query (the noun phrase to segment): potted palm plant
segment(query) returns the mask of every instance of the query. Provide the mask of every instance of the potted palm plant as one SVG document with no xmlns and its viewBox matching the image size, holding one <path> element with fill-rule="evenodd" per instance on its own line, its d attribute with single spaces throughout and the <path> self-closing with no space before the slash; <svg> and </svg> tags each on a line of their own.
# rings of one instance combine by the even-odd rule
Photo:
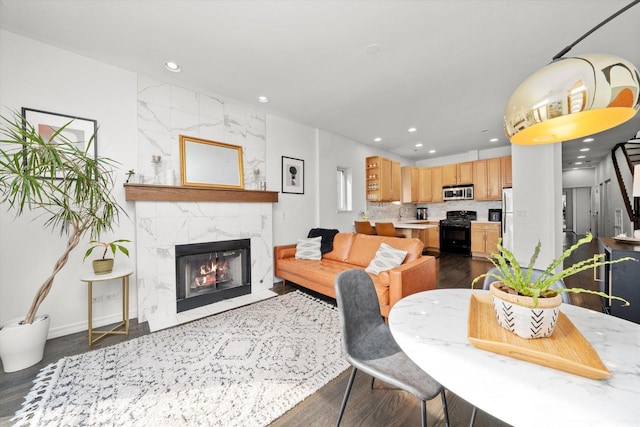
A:
<svg viewBox="0 0 640 427">
<path fill-rule="evenodd" d="M 597 291 L 580 288 L 571 288 L 551 289 L 554 283 L 579 272 L 630 260 L 635 261 L 631 256 L 609 261 L 604 260 L 605 254 L 596 254 L 592 257 L 575 263 L 559 271 L 555 271 L 579 246 L 592 241 L 592 235 L 588 234 L 562 253 L 564 254 L 553 260 L 546 269 L 539 274 L 534 274 L 534 264 L 540 252 L 541 242 L 537 244 L 527 267 L 523 269 L 511 251 L 504 247 L 500 238 L 497 245 L 498 253 L 492 253 L 489 259 L 495 268 L 475 278 L 472 282 L 472 288 L 481 278 L 490 277 L 496 280 L 490 286 L 495 311 L 498 323 L 504 328 L 524 338 L 540 338 L 550 336 L 553 332 L 562 300 L 559 294 L 563 292 L 587 293 L 618 300 L 626 305 L 630 304 L 626 300 Z M 535 328 L 530 327 L 532 323 L 538 326 Z"/>
<path fill-rule="evenodd" d="M 39 218 L 44 218 L 44 228 L 61 229 L 62 234 L 67 236 L 67 242 L 63 252 L 55 263 L 51 272 L 37 290 L 25 317 L 11 320 L 0 326 L 0 354 L 5 372 L 21 370 L 42 360 L 49 324 L 49 315 L 37 316 L 37 311 L 49 292 L 57 274 L 65 265 L 71 252 L 87 232 L 93 238 L 98 238 L 101 232 L 111 230 L 123 210 L 111 194 L 114 182 L 112 172 L 115 162 L 106 158 L 93 158 L 90 148 L 95 140 L 94 134 L 85 148 L 81 148 L 64 136 L 64 130 L 72 121 L 63 126 L 46 139 L 19 113 L 13 111 L 13 118 L 0 117 L 0 201 L 19 217 L 28 211 L 40 214 Z"/>
<path fill-rule="evenodd" d="M 107 274 L 111 272 L 113 268 L 114 260 L 116 254 L 118 250 L 127 256 L 129 256 L 129 252 L 127 248 L 120 243 L 130 242 L 130 240 L 124 239 L 118 239 L 110 242 L 102 242 L 95 240 L 90 240 L 91 247 L 85 252 L 84 259 L 88 258 L 95 248 L 101 247 L 104 248 L 101 258 L 93 260 L 92 266 L 95 274 Z M 106 258 L 109 248 L 114 258 Z"/>
</svg>

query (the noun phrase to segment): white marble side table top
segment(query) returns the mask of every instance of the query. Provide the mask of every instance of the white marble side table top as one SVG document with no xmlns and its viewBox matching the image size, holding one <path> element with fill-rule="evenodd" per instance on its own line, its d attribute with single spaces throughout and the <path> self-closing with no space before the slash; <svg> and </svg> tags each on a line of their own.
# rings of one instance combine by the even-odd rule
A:
<svg viewBox="0 0 640 427">
<path fill-rule="evenodd" d="M 418 293 L 402 299 L 391 310 L 389 320 L 390 330 L 400 346 L 411 359 L 445 387 L 482 410 L 514 426 L 640 426 L 640 325 L 579 307 L 563 304 L 561 309 L 595 349 L 612 376 L 602 380 L 594 380 L 475 348 L 467 339 L 467 325 L 469 304 L 471 293 L 482 293 L 487 291 L 460 289 L 444 289 Z M 530 406 L 522 406 L 525 400 Z"/>
</svg>

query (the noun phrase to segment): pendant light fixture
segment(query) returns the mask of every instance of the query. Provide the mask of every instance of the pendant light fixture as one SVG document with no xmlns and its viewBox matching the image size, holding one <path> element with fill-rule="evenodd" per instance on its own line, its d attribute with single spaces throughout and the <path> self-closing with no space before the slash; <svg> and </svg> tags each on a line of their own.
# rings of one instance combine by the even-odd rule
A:
<svg viewBox="0 0 640 427">
<path fill-rule="evenodd" d="M 627 60 L 612 55 L 590 54 L 567 58 L 562 58 L 570 49 L 593 32 L 617 16 L 640 2 L 635 0 L 598 25 L 553 57 L 553 61 L 532 75 L 519 86 L 508 101 L 505 111 L 505 133 L 513 144 L 524 145 L 533 145 L 560 142 L 578 138 L 600 132 L 617 126 L 632 118 L 640 108 L 640 76 L 636 67 Z"/>
</svg>

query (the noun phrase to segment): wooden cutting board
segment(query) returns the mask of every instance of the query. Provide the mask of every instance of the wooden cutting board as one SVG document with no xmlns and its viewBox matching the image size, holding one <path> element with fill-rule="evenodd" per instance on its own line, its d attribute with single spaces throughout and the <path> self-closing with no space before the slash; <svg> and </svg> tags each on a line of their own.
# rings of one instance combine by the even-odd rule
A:
<svg viewBox="0 0 640 427">
<path fill-rule="evenodd" d="M 602 379 L 612 375 L 604 365 L 595 350 L 567 317 L 561 311 L 553 335 L 547 338 L 527 339 L 522 338 L 501 327 L 497 322 L 493 307 L 491 294 L 479 295 L 471 295 L 468 322 L 468 339 L 475 347 L 485 350 L 556 369 L 593 379 Z"/>
</svg>

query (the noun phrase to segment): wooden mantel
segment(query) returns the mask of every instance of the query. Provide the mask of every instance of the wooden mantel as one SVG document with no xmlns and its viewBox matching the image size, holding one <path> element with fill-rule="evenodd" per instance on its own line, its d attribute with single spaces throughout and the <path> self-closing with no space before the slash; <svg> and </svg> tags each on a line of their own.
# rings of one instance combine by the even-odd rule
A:
<svg viewBox="0 0 640 427">
<path fill-rule="evenodd" d="M 169 186 L 165 185 L 135 184 L 124 184 L 126 199 L 128 201 L 156 201 L 179 202 L 238 202 L 261 203 L 274 203 L 278 202 L 278 192 L 213 188 L 203 187 Z"/>
</svg>

